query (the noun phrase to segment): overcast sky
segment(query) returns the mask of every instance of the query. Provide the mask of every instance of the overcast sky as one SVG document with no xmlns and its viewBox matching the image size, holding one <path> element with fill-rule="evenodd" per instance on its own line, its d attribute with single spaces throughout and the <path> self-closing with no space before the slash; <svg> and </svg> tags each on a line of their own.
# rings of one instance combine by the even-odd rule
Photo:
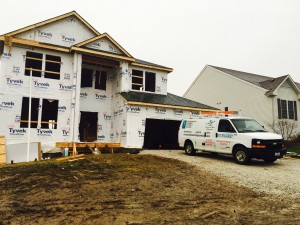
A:
<svg viewBox="0 0 300 225">
<path fill-rule="evenodd" d="M 74 10 L 101 33 L 107 32 L 111 36 L 132 55 L 136 58 L 173 68 L 174 72 L 169 75 L 168 82 L 168 91 L 181 96 L 204 67 L 207 64 L 274 77 L 290 74 L 295 81 L 300 82 L 300 0 L 294 0 L 71 0 L 6 0 L 1 0 L 0 27 L 0 35 Z"/>
</svg>

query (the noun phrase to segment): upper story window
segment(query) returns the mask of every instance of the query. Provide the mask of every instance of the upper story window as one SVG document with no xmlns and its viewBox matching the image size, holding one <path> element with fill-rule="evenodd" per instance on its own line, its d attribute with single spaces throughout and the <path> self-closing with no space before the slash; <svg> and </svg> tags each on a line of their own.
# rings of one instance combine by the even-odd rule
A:
<svg viewBox="0 0 300 225">
<path fill-rule="evenodd" d="M 135 90 L 142 90 L 150 92 L 155 92 L 156 80 L 156 74 L 151 72 L 144 71 L 132 69 L 132 89 Z"/>
<path fill-rule="evenodd" d="M 106 90 L 106 84 L 107 76 L 107 72 L 105 71 L 96 71 L 95 85 L 95 89 L 104 90 Z"/>
<path fill-rule="evenodd" d="M 93 79 L 95 80 L 94 83 L 94 88 L 97 89 L 102 90 L 106 90 L 107 75 L 107 71 L 102 71 L 90 69 L 82 68 L 81 77 L 81 87 L 93 87 Z M 95 73 L 95 77 L 94 75 Z"/>
<path fill-rule="evenodd" d="M 135 90 L 142 90 L 144 81 L 143 75 L 143 71 L 137 70 L 132 70 L 132 89 Z"/>
<path fill-rule="evenodd" d="M 59 80 L 60 78 L 61 58 L 62 57 L 49 55 L 46 54 L 45 56 L 41 53 L 31 52 L 27 51 L 26 53 L 25 70 L 25 75 L 30 76 L 30 72 L 32 69 L 32 76 L 35 77 L 40 77 L 42 76 L 42 72 L 44 72 L 44 77 L 46 78 Z"/>
<path fill-rule="evenodd" d="M 277 99 L 278 107 L 278 118 L 281 119 L 286 119 L 297 120 L 297 105 L 296 101 L 285 100 L 281 99 Z"/>
</svg>

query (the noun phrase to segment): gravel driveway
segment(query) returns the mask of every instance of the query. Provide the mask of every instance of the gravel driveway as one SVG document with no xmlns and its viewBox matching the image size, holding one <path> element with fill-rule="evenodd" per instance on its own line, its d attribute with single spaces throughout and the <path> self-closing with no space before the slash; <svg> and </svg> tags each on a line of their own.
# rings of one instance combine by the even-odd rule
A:
<svg viewBox="0 0 300 225">
<path fill-rule="evenodd" d="M 253 159 L 250 165 L 245 166 L 236 164 L 231 156 L 213 155 L 209 153 L 204 153 L 200 152 L 195 155 L 197 156 L 188 156 L 181 150 L 144 150 L 139 154 L 149 154 L 183 161 L 195 166 L 205 171 L 230 180 L 237 184 L 254 190 L 258 192 L 266 193 L 275 195 L 280 198 L 300 198 L 300 159 L 292 158 L 285 158 L 278 160 L 272 164 L 266 164 L 262 161 Z"/>
</svg>

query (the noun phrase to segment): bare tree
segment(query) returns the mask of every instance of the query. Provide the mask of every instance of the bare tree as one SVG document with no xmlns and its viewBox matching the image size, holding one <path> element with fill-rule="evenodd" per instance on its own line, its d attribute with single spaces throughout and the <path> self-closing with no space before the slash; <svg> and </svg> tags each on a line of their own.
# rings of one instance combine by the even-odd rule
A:
<svg viewBox="0 0 300 225">
<path fill-rule="evenodd" d="M 289 140 L 294 136 L 296 135 L 296 130 L 297 126 L 294 120 L 293 121 L 284 119 L 282 119 L 275 123 L 270 123 L 268 124 L 275 133 L 280 134 L 283 136 L 284 140 Z"/>
</svg>

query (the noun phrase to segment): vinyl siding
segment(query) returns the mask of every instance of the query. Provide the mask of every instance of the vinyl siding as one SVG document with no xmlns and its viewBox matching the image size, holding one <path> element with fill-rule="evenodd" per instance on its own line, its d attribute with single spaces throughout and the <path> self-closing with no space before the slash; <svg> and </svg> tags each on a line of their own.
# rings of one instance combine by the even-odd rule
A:
<svg viewBox="0 0 300 225">
<path fill-rule="evenodd" d="M 276 103 L 272 97 L 267 97 L 265 94 L 267 90 L 261 88 L 220 71 L 209 66 L 205 68 L 185 94 L 184 97 L 196 101 L 224 110 L 224 107 L 228 107 L 231 110 L 241 111 L 242 116 L 254 118 L 266 127 L 270 123 L 273 121 L 273 113 L 276 112 L 272 102 Z"/>
</svg>

